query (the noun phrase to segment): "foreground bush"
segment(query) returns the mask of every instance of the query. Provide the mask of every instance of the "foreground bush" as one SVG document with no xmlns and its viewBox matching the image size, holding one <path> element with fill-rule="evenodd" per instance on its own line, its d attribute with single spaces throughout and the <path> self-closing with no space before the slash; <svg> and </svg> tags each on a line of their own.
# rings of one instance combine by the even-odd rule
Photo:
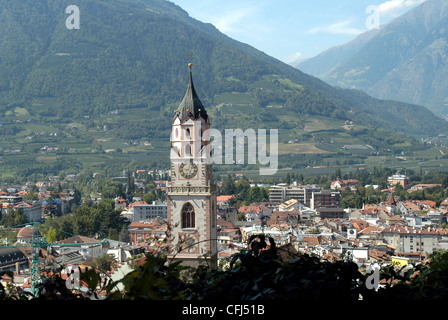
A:
<svg viewBox="0 0 448 320">
<path fill-rule="evenodd" d="M 166 257 L 148 255 L 144 264 L 140 266 L 117 282 L 108 281 L 102 287 L 103 298 L 109 300 L 202 300 L 225 301 L 254 300 L 319 301 L 360 301 L 421 300 L 440 300 L 448 298 L 448 252 L 442 251 L 432 254 L 428 263 L 422 263 L 406 271 L 390 266 L 381 269 L 382 286 L 376 291 L 368 288 L 367 283 L 369 276 L 360 272 L 356 263 L 349 261 L 325 261 L 314 255 L 295 253 L 284 254 L 281 248 L 277 248 L 273 240 L 260 236 L 251 238 L 249 250 L 243 250 L 232 258 L 228 270 L 211 270 L 207 267 L 189 268 L 176 263 L 168 263 Z M 41 285 L 41 293 L 37 299 L 88 299 L 92 296 L 67 290 L 63 281 L 56 277 Z M 100 276 L 92 269 L 81 274 L 81 280 L 94 292 L 100 283 Z M 2 287 L 0 298 L 7 299 L 23 298 L 23 294 L 7 295 Z M 125 290 L 115 290 L 120 283 Z"/>
</svg>

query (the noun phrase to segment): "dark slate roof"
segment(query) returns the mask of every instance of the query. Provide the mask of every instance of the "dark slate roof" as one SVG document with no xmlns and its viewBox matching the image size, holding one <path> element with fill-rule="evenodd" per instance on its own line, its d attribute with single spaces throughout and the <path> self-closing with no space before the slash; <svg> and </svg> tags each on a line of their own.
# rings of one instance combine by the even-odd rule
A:
<svg viewBox="0 0 448 320">
<path fill-rule="evenodd" d="M 64 253 L 58 257 L 57 257 L 54 259 L 56 263 L 61 264 L 59 265 L 76 264 L 81 262 L 85 259 L 84 258 L 79 252 L 75 251 L 71 251 L 71 252 Z"/>
<path fill-rule="evenodd" d="M 206 111 L 202 103 L 197 95 L 193 84 L 191 68 L 192 65 L 190 63 L 189 84 L 186 93 L 183 99 L 178 108 L 175 112 L 175 118 L 178 117 L 182 122 L 189 118 L 193 120 L 197 120 L 201 116 L 206 122 L 210 122 Z"/>
<path fill-rule="evenodd" d="M 16 262 L 20 262 L 28 259 L 26 256 L 23 252 L 16 248 L 12 247 L 0 247 L 0 268 L 7 265 L 12 265 Z"/>
</svg>

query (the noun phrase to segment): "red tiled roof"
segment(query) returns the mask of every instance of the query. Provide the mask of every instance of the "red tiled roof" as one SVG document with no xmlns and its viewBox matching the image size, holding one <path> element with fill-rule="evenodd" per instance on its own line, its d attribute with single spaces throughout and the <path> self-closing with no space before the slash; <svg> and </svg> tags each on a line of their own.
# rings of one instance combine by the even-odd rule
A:
<svg viewBox="0 0 448 320">
<path fill-rule="evenodd" d="M 78 235 L 73 237 L 56 242 L 59 244 L 80 244 L 85 243 L 100 242 L 98 241 L 100 240 L 96 239 Z"/>
<path fill-rule="evenodd" d="M 264 207 L 258 206 L 243 206 L 238 209 L 239 214 L 240 213 L 255 212 L 260 212 L 263 208 Z"/>
<path fill-rule="evenodd" d="M 437 203 L 435 201 L 427 200 L 415 200 L 415 202 L 423 205 L 431 207 L 435 207 Z"/>
<path fill-rule="evenodd" d="M 395 199 L 392 192 L 387 202 L 388 205 L 394 205 L 395 207 L 396 203 Z"/>
<path fill-rule="evenodd" d="M 234 195 L 220 195 L 222 196 L 217 196 L 217 200 L 218 202 L 221 201 L 227 201 L 235 197 Z"/>
<path fill-rule="evenodd" d="M 217 225 L 225 226 L 228 227 L 233 228 L 234 226 L 231 222 L 221 219 L 217 219 Z"/>
<path fill-rule="evenodd" d="M 372 226 L 368 227 L 364 229 L 359 231 L 358 233 L 361 234 L 374 234 L 378 232 L 380 232 L 383 230 L 380 228 L 375 226 Z"/>
<path fill-rule="evenodd" d="M 144 201 L 138 201 L 131 203 L 130 206 L 131 207 L 135 205 L 148 205 L 148 203 Z"/>
<path fill-rule="evenodd" d="M 370 226 L 368 222 L 364 220 L 360 219 L 355 219 L 351 220 L 352 225 L 359 230 L 365 229 L 366 228 Z"/>
<path fill-rule="evenodd" d="M 30 208 L 34 207 L 30 204 L 26 202 L 21 202 L 14 206 L 14 208 L 20 209 L 18 208 Z"/>
</svg>

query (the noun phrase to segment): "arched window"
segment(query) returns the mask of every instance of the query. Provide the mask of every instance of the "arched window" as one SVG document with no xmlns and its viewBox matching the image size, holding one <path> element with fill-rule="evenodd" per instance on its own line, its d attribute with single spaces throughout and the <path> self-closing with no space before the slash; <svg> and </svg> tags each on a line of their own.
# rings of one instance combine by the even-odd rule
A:
<svg viewBox="0 0 448 320">
<path fill-rule="evenodd" d="M 190 156 L 192 155 L 191 146 L 190 144 L 186 144 L 185 147 L 185 156 Z"/>
<path fill-rule="evenodd" d="M 182 228 L 195 228 L 195 214 L 193 206 L 190 203 L 186 203 L 183 207 L 181 212 L 182 220 Z"/>
</svg>

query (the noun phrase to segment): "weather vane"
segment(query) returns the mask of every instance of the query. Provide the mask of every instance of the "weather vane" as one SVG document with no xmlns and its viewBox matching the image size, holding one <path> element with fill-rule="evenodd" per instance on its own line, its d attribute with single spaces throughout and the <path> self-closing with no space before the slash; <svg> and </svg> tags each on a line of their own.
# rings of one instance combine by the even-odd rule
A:
<svg viewBox="0 0 448 320">
<path fill-rule="evenodd" d="M 193 65 L 191 62 L 188 64 L 189 69 L 190 68 L 191 69 Z M 190 58 L 193 56 L 193 53 L 190 52 L 188 55 Z"/>
</svg>

